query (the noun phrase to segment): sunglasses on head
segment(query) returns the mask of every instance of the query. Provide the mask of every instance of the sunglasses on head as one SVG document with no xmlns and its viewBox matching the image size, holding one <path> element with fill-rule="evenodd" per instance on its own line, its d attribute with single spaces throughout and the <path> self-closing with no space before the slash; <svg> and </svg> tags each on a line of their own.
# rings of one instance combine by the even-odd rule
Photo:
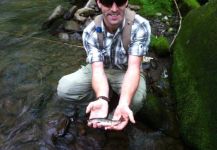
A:
<svg viewBox="0 0 217 150">
<path fill-rule="evenodd" d="M 100 1 L 102 4 L 103 5 L 107 7 L 112 7 L 112 6 L 115 1 L 115 4 L 119 7 L 124 5 L 127 1 L 128 0 L 100 0 Z"/>
</svg>

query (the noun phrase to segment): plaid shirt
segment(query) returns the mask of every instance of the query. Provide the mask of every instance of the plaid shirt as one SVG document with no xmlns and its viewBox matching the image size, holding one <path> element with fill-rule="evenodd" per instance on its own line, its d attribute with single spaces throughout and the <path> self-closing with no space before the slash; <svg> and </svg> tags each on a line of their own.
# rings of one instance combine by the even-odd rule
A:
<svg viewBox="0 0 217 150">
<path fill-rule="evenodd" d="M 104 63 L 104 67 L 107 68 L 114 68 L 119 69 L 126 70 L 128 61 L 128 55 L 140 56 L 144 56 L 148 50 L 148 48 L 150 41 L 151 29 L 148 21 L 142 17 L 138 15 L 135 15 L 134 23 L 133 23 L 131 31 L 131 40 L 129 45 L 128 52 L 126 52 L 123 46 L 122 39 L 121 41 L 122 31 L 125 23 L 125 19 L 122 25 L 118 28 L 114 35 L 106 31 L 103 22 L 103 20 L 101 24 L 103 35 L 103 49 L 99 49 L 99 44 L 96 31 L 95 28 L 95 24 L 93 20 L 86 28 L 85 28 L 82 36 L 83 42 L 84 47 L 87 53 L 87 57 L 86 61 L 89 63 L 97 62 L 100 61 Z"/>
</svg>

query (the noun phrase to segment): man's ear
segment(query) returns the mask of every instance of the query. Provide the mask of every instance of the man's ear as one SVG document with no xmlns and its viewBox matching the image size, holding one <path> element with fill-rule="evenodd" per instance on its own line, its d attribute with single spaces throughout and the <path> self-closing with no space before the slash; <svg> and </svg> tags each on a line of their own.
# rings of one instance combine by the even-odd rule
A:
<svg viewBox="0 0 217 150">
<path fill-rule="evenodd" d="M 128 0 L 126 3 L 126 9 L 128 6 Z"/>
<path fill-rule="evenodd" d="M 101 10 L 102 5 L 99 0 L 96 0 L 97 7 L 98 6 Z"/>
</svg>

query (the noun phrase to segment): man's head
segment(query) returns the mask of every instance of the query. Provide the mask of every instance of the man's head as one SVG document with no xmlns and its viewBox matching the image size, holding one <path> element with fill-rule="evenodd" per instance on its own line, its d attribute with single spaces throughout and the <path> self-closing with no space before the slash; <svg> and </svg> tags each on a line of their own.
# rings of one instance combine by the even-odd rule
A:
<svg viewBox="0 0 217 150">
<path fill-rule="evenodd" d="M 113 31 L 117 29 L 117 28 L 122 22 L 124 18 L 125 12 L 125 10 L 128 4 L 128 0 L 97 0 L 97 4 L 98 6 L 101 10 L 104 17 L 104 21 L 107 29 L 109 30 L 113 30 Z"/>
</svg>

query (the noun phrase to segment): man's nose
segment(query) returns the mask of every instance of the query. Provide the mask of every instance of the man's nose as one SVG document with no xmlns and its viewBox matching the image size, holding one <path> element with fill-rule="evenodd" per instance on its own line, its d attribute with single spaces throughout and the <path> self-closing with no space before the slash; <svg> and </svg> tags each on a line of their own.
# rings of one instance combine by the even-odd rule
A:
<svg viewBox="0 0 217 150">
<path fill-rule="evenodd" d="M 116 12 L 118 9 L 118 7 L 114 1 L 111 8 L 112 11 Z"/>
</svg>

